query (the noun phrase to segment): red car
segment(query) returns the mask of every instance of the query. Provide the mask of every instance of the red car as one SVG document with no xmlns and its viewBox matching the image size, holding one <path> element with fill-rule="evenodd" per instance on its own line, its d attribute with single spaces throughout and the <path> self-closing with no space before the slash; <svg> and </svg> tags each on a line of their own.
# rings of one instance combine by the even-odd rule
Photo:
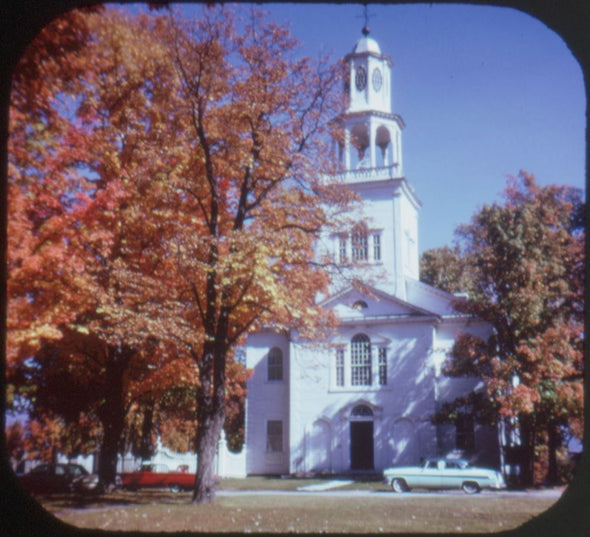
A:
<svg viewBox="0 0 590 537">
<path fill-rule="evenodd" d="M 162 464 L 143 464 L 138 471 L 121 475 L 122 485 L 122 489 L 132 490 L 136 490 L 143 487 L 164 487 L 169 489 L 174 492 L 178 492 L 182 490 L 193 490 L 195 481 L 195 474 L 189 473 L 187 466 L 180 466 L 177 471 L 170 471 L 166 465 Z"/>
</svg>

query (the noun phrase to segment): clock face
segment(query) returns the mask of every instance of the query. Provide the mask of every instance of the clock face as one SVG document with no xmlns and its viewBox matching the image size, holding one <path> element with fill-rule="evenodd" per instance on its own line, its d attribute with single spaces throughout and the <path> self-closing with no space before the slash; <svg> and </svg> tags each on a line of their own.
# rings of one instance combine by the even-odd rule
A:
<svg viewBox="0 0 590 537">
<path fill-rule="evenodd" d="M 359 66 L 356 70 L 356 72 L 355 81 L 357 90 L 362 90 L 366 87 L 367 79 L 367 74 L 365 69 L 363 66 Z"/>
<path fill-rule="evenodd" d="M 382 76 L 381 72 L 379 68 L 375 68 L 373 71 L 372 75 L 372 79 L 373 87 L 375 91 L 379 91 L 381 89 L 383 80 L 382 81 Z"/>
</svg>

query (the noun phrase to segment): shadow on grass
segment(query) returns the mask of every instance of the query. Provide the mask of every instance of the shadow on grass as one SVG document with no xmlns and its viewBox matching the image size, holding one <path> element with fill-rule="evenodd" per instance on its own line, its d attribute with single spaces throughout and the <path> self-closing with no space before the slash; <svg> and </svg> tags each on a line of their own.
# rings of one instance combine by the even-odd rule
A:
<svg viewBox="0 0 590 537">
<path fill-rule="evenodd" d="M 159 489 L 143 489 L 137 492 L 123 491 L 115 491 L 110 493 L 98 494 L 76 494 L 72 493 L 58 494 L 35 495 L 36 500 L 44 506 L 47 510 L 52 511 L 64 509 L 90 509 L 94 508 L 98 509 L 108 507 L 124 507 L 136 505 L 167 504 L 185 504 L 190 497 L 190 493 L 174 493 Z"/>
</svg>

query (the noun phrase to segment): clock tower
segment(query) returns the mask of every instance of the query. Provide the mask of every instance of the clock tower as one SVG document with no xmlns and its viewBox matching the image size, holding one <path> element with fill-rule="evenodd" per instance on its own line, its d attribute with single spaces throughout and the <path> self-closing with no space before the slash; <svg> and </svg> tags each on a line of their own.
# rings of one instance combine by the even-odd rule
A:
<svg viewBox="0 0 590 537">
<path fill-rule="evenodd" d="M 369 29 L 365 26 L 351 53 L 344 57 L 347 73 L 345 85 L 346 107 L 334 122 L 341 128 L 335 147 L 339 170 L 337 179 L 357 193 L 361 201 L 361 208 L 351 219 L 359 224 L 348 232 L 344 230 L 332 237 L 332 256 L 343 264 L 352 263 L 363 269 L 368 279 L 384 291 L 406 300 L 406 279 L 419 280 L 418 233 L 418 215 L 421 204 L 403 173 L 402 158 L 402 131 L 405 126 L 401 117 L 392 112 L 392 59 L 381 52 L 379 44 L 369 34 Z"/>
<path fill-rule="evenodd" d="M 393 175 L 400 178 L 403 174 L 402 164 L 401 131 L 405 127 L 401 116 L 392 113 L 392 62 L 390 57 L 382 53 L 377 42 L 369 36 L 369 29 L 365 26 L 363 30 L 363 36 L 355 45 L 353 51 L 344 58 L 348 72 L 346 87 L 348 102 L 347 111 L 339 118 L 345 134 L 344 146 L 340 148 L 340 160 L 344 168 L 348 170 L 356 168 L 390 168 Z"/>
</svg>

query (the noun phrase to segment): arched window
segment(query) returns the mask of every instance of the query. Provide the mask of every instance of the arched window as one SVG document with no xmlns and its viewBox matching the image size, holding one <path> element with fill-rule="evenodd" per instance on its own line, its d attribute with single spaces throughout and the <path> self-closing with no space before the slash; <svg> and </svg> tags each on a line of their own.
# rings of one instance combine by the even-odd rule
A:
<svg viewBox="0 0 590 537">
<path fill-rule="evenodd" d="M 372 418 L 373 416 L 373 412 L 369 406 L 362 404 L 354 407 L 351 413 L 351 418 L 363 419 Z"/>
<path fill-rule="evenodd" d="M 380 159 L 377 163 L 378 166 L 391 166 L 391 160 L 390 156 L 391 150 L 391 135 L 389 130 L 385 126 L 381 125 L 376 132 L 376 137 L 375 141 L 376 145 L 380 148 Z"/>
<path fill-rule="evenodd" d="M 350 153 L 351 159 L 351 168 L 371 168 L 370 155 L 366 154 L 370 144 L 370 137 L 367 124 L 359 123 L 352 127 L 350 134 L 350 140 L 353 147 L 358 151 Z"/>
<path fill-rule="evenodd" d="M 352 308 L 358 310 L 363 310 L 368 308 L 368 304 L 365 301 L 361 300 L 357 300 L 357 301 L 353 303 Z"/>
<path fill-rule="evenodd" d="M 351 248 L 353 261 L 367 261 L 369 252 L 368 241 L 368 234 L 366 228 L 361 225 L 356 225 L 352 231 L 351 238 Z"/>
<path fill-rule="evenodd" d="M 268 357 L 268 381 L 283 381 L 283 354 L 281 349 L 275 347 L 270 350 Z"/>
<path fill-rule="evenodd" d="M 352 338 L 351 345 L 351 383 L 353 386 L 366 385 L 371 385 L 371 345 L 369 337 L 364 334 L 357 334 Z"/>
</svg>

